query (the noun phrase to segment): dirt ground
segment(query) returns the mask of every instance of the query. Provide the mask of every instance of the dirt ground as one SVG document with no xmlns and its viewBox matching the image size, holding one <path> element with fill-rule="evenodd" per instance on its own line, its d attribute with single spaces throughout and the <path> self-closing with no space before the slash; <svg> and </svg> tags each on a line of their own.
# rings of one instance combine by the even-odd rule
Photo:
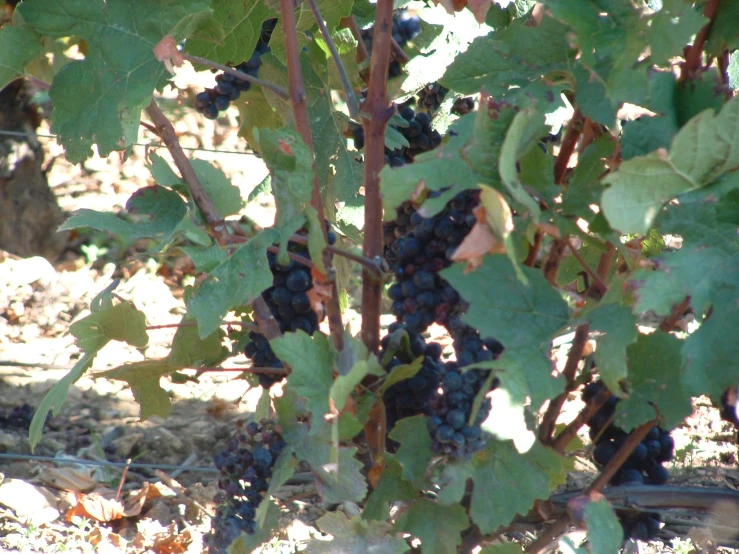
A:
<svg viewBox="0 0 739 554">
<path fill-rule="evenodd" d="M 138 407 L 126 383 L 94 378 L 96 372 L 128 362 L 165 355 L 175 329 L 149 330 L 150 342 L 143 350 L 112 342 L 98 354 L 92 371 L 77 382 L 59 414 L 48 421 L 41 443 L 31 454 L 27 434 L 27 419 L 0 428 L 0 550 L 21 552 L 192 553 L 203 552 L 203 536 L 209 531 L 216 477 L 211 456 L 222 447 L 237 420 L 250 418 L 261 393 L 235 377 L 239 372 L 205 373 L 197 383 L 175 384 L 162 380 L 174 404 L 171 418 L 139 421 Z M 0 416 L 26 403 L 35 409 L 51 386 L 66 374 L 80 353 L 67 331 L 71 322 L 87 315 L 90 300 L 116 277 L 125 277 L 117 291 L 146 314 L 149 326 L 176 324 L 184 312 L 181 287 L 187 278 L 186 262 L 161 265 L 145 256 L 135 245 L 121 245 L 103 234 L 73 233 L 63 258 L 53 264 L 37 258 L 23 260 L 0 253 Z M 132 191 L 151 183 L 144 146 L 136 146 L 128 159 L 95 157 L 79 167 L 65 162 L 62 150 L 52 138 L 41 138 L 51 163 L 47 176 L 63 210 L 68 213 L 81 208 L 121 211 Z M 696 400 L 694 415 L 673 433 L 678 455 L 670 470 L 672 484 L 739 489 L 736 434 L 705 398 Z M 217 162 L 246 196 L 268 173 L 260 160 L 247 152 L 245 142 L 237 137 L 235 112 L 215 124 L 180 106 L 176 94 L 169 94 L 165 106 L 175 122 L 184 147 L 204 150 L 190 152 L 193 156 Z M 311 525 L 326 509 L 310 480 L 297 477 L 280 492 L 284 529 L 280 537 L 264 548 L 270 552 L 297 552 L 320 533 Z M 159 465 L 164 469 L 138 466 L 125 471 L 119 467 L 55 463 L 31 456 L 104 461 Z M 268 198 L 263 196 L 247 208 L 246 215 L 261 225 L 270 225 L 274 210 Z M 587 486 L 596 467 L 582 457 L 566 488 L 572 491 Z M 683 543 L 652 543 L 650 551 L 689 553 Z M 582 406 L 574 396 L 562 415 L 566 423 Z M 212 76 L 187 73 L 179 78 L 202 85 Z M 351 305 L 346 317 L 356 332 L 359 320 Z M 237 369 L 247 361 L 242 354 L 224 365 Z M 140 143 L 157 142 L 155 137 L 142 129 Z M 434 337 L 449 345 L 449 339 L 436 330 Z M 156 151 L 168 159 L 165 148 Z"/>
</svg>

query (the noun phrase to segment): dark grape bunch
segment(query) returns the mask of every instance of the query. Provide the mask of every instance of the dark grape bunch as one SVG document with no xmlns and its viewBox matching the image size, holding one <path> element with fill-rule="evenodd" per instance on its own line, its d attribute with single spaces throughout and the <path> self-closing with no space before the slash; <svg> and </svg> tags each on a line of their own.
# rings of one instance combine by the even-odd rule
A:
<svg viewBox="0 0 739 554">
<path fill-rule="evenodd" d="M 231 74 L 222 72 L 216 75 L 216 87 L 203 90 L 195 96 L 195 109 L 208 119 L 216 119 L 219 113 L 228 109 L 231 102 L 238 99 L 241 93 L 250 90 L 252 83 L 239 79 Z M 250 58 L 233 68 L 254 77 L 258 76 L 259 69 L 262 64 L 261 56 L 269 52 L 270 48 L 268 44 L 278 19 L 271 19 L 263 22 L 259 39 L 256 47 Z"/>
<path fill-rule="evenodd" d="M 432 114 L 437 111 L 449 92 L 450 90 L 436 83 L 432 83 L 427 85 L 417 93 L 417 107 L 424 109 L 429 113 Z"/>
<path fill-rule="evenodd" d="M 736 387 L 729 387 L 723 394 L 721 398 L 720 414 L 723 420 L 730 422 L 739 429 L 739 394 Z"/>
<path fill-rule="evenodd" d="M 472 207 L 479 202 L 479 191 L 464 191 L 453 198 L 441 212 L 430 218 L 423 218 L 417 211 L 408 216 L 412 230 L 386 245 L 386 257 L 390 266 L 394 270 L 396 281 L 387 291 L 392 301 L 391 312 L 413 332 L 421 333 L 433 322 L 446 325 L 449 317 L 459 311 L 462 303 L 458 292 L 439 276 L 439 271 L 451 265 L 451 256 L 475 223 Z"/>
<path fill-rule="evenodd" d="M 410 15 L 406 12 L 402 11 L 394 14 L 392 33 L 393 38 L 399 47 L 403 47 L 420 33 L 421 29 L 421 23 L 419 17 Z M 371 54 L 373 38 L 373 26 L 361 31 L 361 36 L 368 50 Z M 402 73 L 401 64 L 397 59 L 391 59 L 389 66 L 389 77 L 397 77 Z"/>
<path fill-rule="evenodd" d="M 459 459 L 465 459 L 475 452 L 485 448 L 487 439 L 480 426 L 490 413 L 491 403 L 489 398 L 485 397 L 471 425 L 469 421 L 472 414 L 473 403 L 488 376 L 486 371 L 472 369 L 464 372 L 460 372 L 461 364 L 457 362 L 448 362 L 441 365 L 440 382 L 442 387 L 429 399 L 429 408 L 430 412 L 427 424 L 432 440 L 432 451 Z M 492 384 L 492 390 L 499 385 L 496 378 Z"/>
<path fill-rule="evenodd" d="M 429 400 L 438 388 L 442 347 L 436 342 L 426 343 L 422 336 L 413 332 L 409 333 L 411 355 L 397 351 L 385 368 L 388 373 L 397 366 L 410 363 L 419 356 L 424 356 L 422 367 L 416 375 L 409 379 L 401 381 L 386 390 L 383 399 L 386 408 L 387 430 L 391 430 L 398 420 L 427 412 Z M 388 333 L 381 341 L 382 351 L 380 355 L 381 360 L 389 346 L 391 335 L 396 331 L 405 327 L 401 324 L 396 322 L 389 326 Z"/>
<path fill-rule="evenodd" d="M 490 361 L 498 358 L 502 353 L 504 349 L 503 345 L 498 341 L 491 337 L 482 339 L 478 331 L 472 327 L 464 323 L 459 315 L 452 315 L 448 321 L 447 328 L 453 340 L 453 345 L 459 365 L 462 367 L 476 363 Z M 466 305 L 462 305 L 461 311 L 466 311 Z"/>
<path fill-rule="evenodd" d="M 321 320 L 325 317 L 325 313 L 317 314 L 312 305 L 308 293 L 313 285 L 309 268 L 303 266 L 291 260 L 284 266 L 279 263 L 277 254 L 271 252 L 267 254 L 270 269 L 273 275 L 273 285 L 261 294 L 279 325 L 281 333 L 303 330 L 311 336 L 317 330 Z M 250 340 L 245 347 L 245 354 L 257 367 L 277 369 L 284 368 L 282 362 L 276 357 L 267 339 L 261 334 L 251 331 L 248 336 Z M 259 384 L 267 389 L 284 378 L 264 373 L 259 375 Z M 307 246 L 291 243 L 289 247 L 290 251 L 310 259 Z M 332 245 L 336 240 L 335 232 L 328 227 L 328 243 Z"/>
<path fill-rule="evenodd" d="M 216 515 L 212 525 L 212 531 L 206 540 L 213 554 L 225 554 L 227 548 L 242 532 L 251 535 L 256 531 L 255 517 L 257 508 L 263 500 L 268 488 L 274 464 L 280 453 L 286 445 L 274 423 L 267 421 L 260 423 L 252 422 L 243 427 L 237 434 L 228 440 L 226 449 L 217 453 L 214 458 L 215 465 L 219 472 L 218 484 L 219 492 L 215 498 L 217 504 Z"/>
<path fill-rule="evenodd" d="M 668 481 L 669 475 L 663 464 L 674 458 L 674 442 L 669 432 L 654 426 L 610 481 L 613 486 L 648 484 L 653 485 L 663 485 Z M 626 432 L 609 422 L 613 415 L 619 399 L 613 395 L 594 415 L 588 422 L 590 439 L 597 441 L 593 453 L 593 459 L 598 466 L 603 467 L 610 461 L 629 436 Z M 642 514 L 637 518 L 622 520 L 626 539 L 631 538 L 642 540 L 648 540 L 655 537 L 659 528 L 659 516 L 655 514 Z M 599 380 L 588 385 L 583 392 L 583 401 L 590 402 L 605 385 Z"/>
<path fill-rule="evenodd" d="M 396 127 L 397 131 L 404 136 L 409 143 L 409 147 L 393 149 L 385 147 L 385 163 L 393 167 L 400 167 L 408 163 L 412 163 L 416 155 L 436 148 L 441 142 L 442 138 L 439 132 L 431 128 L 431 117 L 425 113 L 415 113 L 411 107 L 406 107 L 401 109 L 399 113 L 408 123 L 408 127 Z M 364 131 L 361 126 L 357 126 L 352 130 L 355 148 L 362 150 L 365 141 Z"/>
<path fill-rule="evenodd" d="M 462 116 L 472 112 L 475 108 L 475 100 L 471 97 L 464 97 L 456 99 L 452 107 L 451 112 L 456 115 Z"/>
</svg>

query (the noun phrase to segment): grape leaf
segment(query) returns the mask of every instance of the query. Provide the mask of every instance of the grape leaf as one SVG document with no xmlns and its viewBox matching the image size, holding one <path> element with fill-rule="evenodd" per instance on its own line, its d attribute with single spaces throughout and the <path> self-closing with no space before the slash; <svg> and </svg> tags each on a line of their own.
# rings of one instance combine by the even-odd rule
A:
<svg viewBox="0 0 739 554">
<path fill-rule="evenodd" d="M 261 153 L 258 141 L 254 138 L 254 128 L 260 128 L 278 129 L 286 124 L 282 113 L 278 110 L 274 109 L 267 99 L 263 88 L 259 87 L 251 87 L 249 91 L 242 93 L 240 97 L 235 103 L 239 111 L 239 120 L 240 124 L 238 135 L 246 140 L 249 146 Z M 256 189 L 249 196 L 249 202 L 253 199 Z"/>
<path fill-rule="evenodd" d="M 697 12 L 693 6 L 681 0 L 664 0 L 662 9 L 651 17 L 651 24 L 647 32 L 647 39 L 651 48 L 651 63 L 662 66 L 667 65 L 671 58 L 682 55 L 685 45 L 690 43 L 692 38 L 708 20 Z M 713 25 L 711 34 L 713 35 Z"/>
<path fill-rule="evenodd" d="M 394 458 L 402 465 L 402 478 L 414 484 L 417 488 L 421 488 L 426 481 L 426 470 L 432 457 L 431 448 L 432 441 L 427 429 L 426 416 L 419 415 L 399 420 L 389 434 L 391 439 L 401 444 Z"/>
<path fill-rule="evenodd" d="M 254 237 L 250 241 L 236 249 L 231 256 L 215 267 L 202 283 L 197 287 L 187 302 L 188 312 L 197 319 L 200 336 L 204 338 L 212 334 L 220 325 L 223 318 L 231 309 L 251 302 L 272 284 L 273 277 L 269 267 L 265 248 L 276 240 L 276 231 L 265 231 Z M 247 278 L 247 267 L 249 274 Z"/>
<path fill-rule="evenodd" d="M 192 159 L 191 164 L 203 187 L 208 196 L 212 201 L 216 210 L 221 218 L 231 215 L 238 214 L 243 205 L 239 188 L 231 183 L 221 169 L 215 166 L 210 162 L 204 160 Z"/>
<path fill-rule="evenodd" d="M 317 520 L 318 526 L 322 532 L 333 535 L 334 539 L 330 541 L 311 540 L 305 550 L 306 554 L 366 554 L 370 552 L 376 552 L 386 554 L 401 554 L 410 550 L 410 546 L 401 538 L 390 536 L 390 525 L 384 522 L 363 520 L 360 516 L 355 516 L 350 521 L 344 513 L 338 511 L 327 513 Z"/>
<path fill-rule="evenodd" d="M 682 126 L 690 119 L 707 109 L 712 109 L 718 112 L 726 100 L 726 88 L 722 80 L 722 76 L 716 67 L 710 67 L 706 71 L 698 73 L 685 81 L 678 81 L 675 87 L 674 100 L 677 125 Z"/>
<path fill-rule="evenodd" d="M 161 360 L 146 360 L 125 364 L 113 369 L 97 374 L 106 378 L 126 381 L 130 386 L 135 399 L 140 407 L 140 419 L 143 421 L 154 415 L 167 419 L 171 413 L 171 402 L 167 393 L 161 386 L 160 378 L 176 371 L 181 368 L 170 364 L 166 358 Z"/>
<path fill-rule="evenodd" d="M 184 253 L 188 255 L 194 264 L 198 272 L 206 273 L 211 271 L 228 259 L 228 253 L 218 246 L 201 247 L 197 246 L 183 246 L 181 248 Z"/>
<path fill-rule="evenodd" d="M 597 501 L 592 501 L 588 503 L 584 510 L 584 519 L 587 527 L 590 550 L 591 554 L 610 554 L 620 551 L 623 541 L 624 536 L 622 527 L 612 507 L 607 499 L 603 498 Z"/>
<path fill-rule="evenodd" d="M 482 337 L 494 337 L 502 343 L 506 349 L 500 359 L 495 362 L 495 367 L 524 375 L 535 407 L 559 392 L 562 383 L 551 376 L 551 367 L 548 354 L 551 347 L 551 341 L 556 332 L 568 323 L 569 311 L 566 304 L 556 290 L 547 283 L 540 271 L 526 267 L 521 268 L 529 282 L 526 286 L 519 280 L 509 259 L 502 255 L 484 256 L 482 267 L 464 275 L 464 266 L 458 263 L 440 273 L 471 304 L 467 314 L 463 317 L 464 321 L 479 330 Z M 519 329 L 527 329 L 524 334 Z"/>
<path fill-rule="evenodd" d="M 188 367 L 198 367 L 202 365 L 215 366 L 228 356 L 229 352 L 222 344 L 225 334 L 222 329 L 218 329 L 206 338 L 201 339 L 195 326 L 185 326 L 186 323 L 190 323 L 191 318 L 186 315 L 181 321 L 181 325 L 177 330 L 172 342 L 171 350 L 167 357 L 168 362 L 175 366 L 183 368 Z"/>
<path fill-rule="evenodd" d="M 138 189 L 129 199 L 126 206 L 134 221 L 127 221 L 118 217 L 114 214 L 87 209 L 79 209 L 64 223 L 60 226 L 59 231 L 87 227 L 116 234 L 130 241 L 145 237 L 157 238 L 164 242 L 168 240 L 187 213 L 187 205 L 181 196 L 175 192 L 160 186 L 156 185 Z"/>
<path fill-rule="evenodd" d="M 117 282 L 115 282 L 95 298 L 91 304 L 91 314 L 70 325 L 70 331 L 77 340 L 78 345 L 85 353 L 66 376 L 53 386 L 39 404 L 29 428 L 29 440 L 32 450 L 39 443 L 42 434 L 43 426 L 50 410 L 55 416 L 66 400 L 69 388 L 74 383 L 90 368 L 98 351 L 104 347 L 110 340 L 118 340 L 142 349 L 148 342 L 145 315 L 128 302 L 113 305 L 111 293 Z"/>
<path fill-rule="evenodd" d="M 658 117 L 643 117 L 624 125 L 621 141 L 621 150 L 623 161 L 648 154 L 659 148 L 669 148 L 670 143 L 679 128 L 672 118 L 665 116 Z"/>
<path fill-rule="evenodd" d="M 370 371 L 370 366 L 367 361 L 359 360 L 346 375 L 339 375 L 334 381 L 330 388 L 329 395 L 335 406 L 338 411 L 342 411 L 348 398 L 356 387 Z"/>
<path fill-rule="evenodd" d="M 474 171 L 486 179 L 486 183 L 503 191 L 503 185 L 500 173 L 500 165 L 502 146 L 505 140 L 507 132 L 516 114 L 515 108 L 507 103 L 491 104 L 487 110 L 478 110 L 475 114 L 469 116 L 474 118 L 473 139 L 463 152 L 471 167 Z"/>
<path fill-rule="evenodd" d="M 54 79 L 49 94 L 53 102 L 52 129 L 66 150 L 67 159 L 74 164 L 90 157 L 92 144 L 96 143 L 101 156 L 106 157 L 110 152 L 130 146 L 137 138 L 141 110 L 150 103 L 154 90 L 166 84 L 168 75 L 163 64 L 154 57 L 153 47 L 170 32 L 178 42 L 187 37 L 181 33 L 188 31 L 183 22 L 210 8 L 208 0 L 92 0 L 80 3 L 75 0 L 27 0 L 17 8 L 26 22 L 41 34 L 53 37 L 79 36 L 86 41 L 88 49 L 85 59 L 71 62 L 64 66 Z"/>
<path fill-rule="evenodd" d="M 679 303 L 687 296 L 699 316 L 711 310 L 711 316 L 686 341 L 683 352 L 687 364 L 684 376 L 686 386 L 692 394 L 708 394 L 715 398 L 737 378 L 737 372 L 728 370 L 736 366 L 731 360 L 739 354 L 736 341 L 724 341 L 722 328 L 731 328 L 739 322 L 735 300 L 739 294 L 739 247 L 736 240 L 736 229 L 739 222 L 739 180 L 735 174 L 730 174 L 726 179 L 699 191 L 681 196 L 679 204 L 670 204 L 660 215 L 655 225 L 661 234 L 680 234 L 683 238 L 682 248 L 673 252 L 663 251 L 656 259 L 658 264 L 656 271 L 638 270 L 633 275 L 637 297 L 635 309 L 639 312 L 651 310 L 663 317 L 670 313 L 673 305 Z"/>
<path fill-rule="evenodd" d="M 505 93 L 510 85 L 518 85 L 537 80 L 550 71 L 565 66 L 572 55 L 572 51 L 567 42 L 566 27 L 550 17 L 545 17 L 539 26 L 530 27 L 525 24 L 525 17 L 513 22 L 505 29 L 490 36 L 475 39 L 466 51 L 458 56 L 448 68 L 440 82 L 446 87 L 464 94 L 474 94 L 484 87 L 493 97 Z"/>
<path fill-rule="evenodd" d="M 416 156 L 414 163 L 398 168 L 384 167 L 380 173 L 382 198 L 385 217 L 394 218 L 395 208 L 410 197 L 421 183 L 431 190 L 440 190 L 456 184 L 461 189 L 476 188 L 481 177 L 474 172 L 461 156 L 461 150 L 471 135 L 474 115 L 470 114 L 461 118 L 452 126 L 453 136 L 434 150 Z"/>
<path fill-rule="evenodd" d="M 378 395 L 382 395 L 391 386 L 401 381 L 409 379 L 416 375 L 422 368 L 424 360 L 424 356 L 420 356 L 408 364 L 402 364 L 393 368 L 385 380 L 377 391 Z"/>
<path fill-rule="evenodd" d="M 736 30 L 739 23 L 739 6 L 732 2 L 723 2 L 718 5 L 715 17 L 712 22 L 706 43 L 706 51 L 716 56 L 722 55 L 725 50 L 731 52 L 739 48 L 739 36 L 737 36 Z"/>
<path fill-rule="evenodd" d="M 313 157 L 310 150 L 304 143 L 298 133 L 292 129 L 259 129 L 257 138 L 265 162 L 269 168 L 272 179 L 272 188 L 277 206 L 276 225 L 281 227 L 288 224 L 302 214 L 304 205 L 310 200 L 313 186 Z"/>
<path fill-rule="evenodd" d="M 643 157 L 633 158 L 621 164 L 617 170 L 606 177 L 603 182 L 612 185 L 602 195 L 602 208 L 611 225 L 623 232 L 646 234 L 664 204 L 679 194 L 700 188 L 710 183 L 723 174 L 739 166 L 739 99 L 734 99 L 725 105 L 719 116 L 715 116 L 712 110 L 707 110 L 694 117 L 680 130 L 673 140 L 669 156 L 660 151 Z M 643 186 L 645 182 L 651 183 L 648 187 Z"/>
<path fill-rule="evenodd" d="M 41 37 L 30 27 L 5 24 L 0 29 L 0 52 L 4 53 L 0 66 L 0 91 L 13 80 L 24 75 L 26 66 L 42 52 Z"/>
<path fill-rule="evenodd" d="M 328 338 L 319 332 L 312 336 L 300 330 L 293 333 L 287 333 L 282 337 L 269 341 L 277 357 L 291 368 L 291 372 L 288 378 L 288 386 L 302 397 L 308 400 L 308 405 L 314 419 L 322 419 L 329 409 L 328 398 L 333 385 L 333 357 Z"/>
<path fill-rule="evenodd" d="M 157 184 L 166 187 L 171 187 L 182 184 L 182 180 L 172 169 L 169 163 L 164 158 L 153 152 L 149 154 L 149 159 L 151 163 L 148 163 L 147 166 Z"/>
<path fill-rule="evenodd" d="M 436 502 L 424 498 L 420 498 L 411 503 L 407 510 L 401 513 L 394 524 L 393 531 L 401 533 L 407 533 L 421 540 L 422 549 L 425 554 L 444 554 L 457 551 L 457 546 L 461 545 L 461 532 L 469 527 L 469 521 L 465 510 L 461 505 L 443 506 Z"/>
<path fill-rule="evenodd" d="M 236 0 L 213 0 L 212 5 L 212 17 L 202 22 L 187 41 L 186 50 L 191 53 L 224 64 L 237 64 L 250 58 L 259 40 L 262 21 L 278 16 L 278 12 L 266 2 L 243 2 Z"/>
<path fill-rule="evenodd" d="M 628 398 L 620 401 L 616 407 L 615 422 L 627 432 L 641 424 L 654 419 L 655 415 L 654 404 L 659 408 L 661 419 L 660 427 L 671 429 L 693 412 L 690 395 L 686 393 L 682 379 L 683 362 L 681 355 L 682 342 L 672 335 L 657 331 L 648 335 L 640 334 L 636 342 L 627 348 L 629 367 L 628 381 L 630 394 Z"/>
<path fill-rule="evenodd" d="M 383 521 L 387 520 L 390 514 L 390 506 L 393 502 L 413 500 L 417 495 L 415 487 L 410 483 L 402 478 L 401 467 L 392 454 L 385 453 L 384 460 L 385 466 L 376 485 L 368 497 L 362 513 L 363 518 L 367 520 L 376 520 Z"/>
<path fill-rule="evenodd" d="M 550 480 L 543 468 L 528 456 L 519 454 L 511 442 L 492 441 L 487 449 L 475 453 L 471 459 L 461 464 L 447 465 L 442 476 L 446 484 L 437 497 L 442 504 L 452 504 L 460 501 L 464 493 L 467 479 L 473 479 L 474 483 L 470 507 L 470 514 L 473 522 L 477 524 L 482 533 L 489 533 L 501 526 L 509 524 L 517 514 L 525 514 L 533 507 L 535 498 L 548 498 L 550 491 Z"/>
<path fill-rule="evenodd" d="M 599 374 L 609 389 L 615 393 L 620 391 L 619 382 L 627 376 L 626 355 L 627 347 L 637 341 L 636 318 L 628 307 L 615 303 L 603 301 L 583 315 L 581 320 L 587 320 L 590 324 L 590 332 L 601 333 L 596 337 L 597 347 L 595 354 Z"/>
</svg>

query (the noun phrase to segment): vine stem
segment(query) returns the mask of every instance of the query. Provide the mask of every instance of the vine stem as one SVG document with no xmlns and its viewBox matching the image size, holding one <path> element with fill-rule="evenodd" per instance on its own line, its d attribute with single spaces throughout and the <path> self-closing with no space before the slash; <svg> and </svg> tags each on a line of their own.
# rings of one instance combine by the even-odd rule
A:
<svg viewBox="0 0 739 554">
<path fill-rule="evenodd" d="M 609 482 L 639 444 L 659 421 L 659 413 L 656 418 L 635 428 L 605 467 L 588 488 L 584 491 L 583 496 L 588 496 L 592 499 Z M 559 518 L 555 523 L 541 534 L 524 552 L 530 554 L 537 554 L 544 550 L 573 524 L 571 515 L 567 513 Z"/>
<path fill-rule="evenodd" d="M 146 330 L 154 330 L 187 327 L 193 327 L 197 326 L 197 322 L 186 322 L 184 323 L 179 323 L 156 325 L 151 325 L 146 327 Z M 248 322 L 234 321 L 223 321 L 221 325 L 239 326 L 256 332 L 261 333 L 261 330 L 258 326 Z"/>
<path fill-rule="evenodd" d="M 389 104 L 387 90 L 388 67 L 390 59 L 393 0 L 378 0 L 376 7 L 376 17 L 373 32 L 373 52 L 371 58 L 369 86 L 364 111 L 370 116 L 363 118 L 365 141 L 364 183 L 365 191 L 365 217 L 363 249 L 364 256 L 370 259 L 378 259 L 382 254 L 382 208 L 379 185 L 379 174 L 384 165 L 384 137 L 387 124 L 393 113 L 393 108 Z M 380 314 L 382 283 L 374 278 L 365 270 L 363 274 L 362 305 L 362 338 L 370 352 L 377 352 L 379 347 Z"/>
<path fill-rule="evenodd" d="M 605 285 L 616 257 L 617 252 L 616 248 L 612 243 L 608 242 L 606 245 L 606 251 L 601 255 L 596 272 L 600 278 L 598 280 L 593 282 L 585 292 L 584 296 L 596 298 L 601 298 L 605 293 L 607 289 Z"/>
<path fill-rule="evenodd" d="M 214 204 L 207 194 L 183 150 L 179 142 L 173 125 L 159 107 L 153 98 L 146 111 L 157 129 L 159 135 L 167 147 L 194 201 L 203 215 L 213 235 L 219 244 L 223 245 L 232 244 L 231 237 L 223 220 L 218 213 Z M 278 324 L 266 303 L 260 295 L 253 302 L 255 318 L 264 336 L 269 340 L 282 336 Z"/>
<path fill-rule="evenodd" d="M 685 64 L 683 65 L 680 80 L 685 81 L 695 75 L 701 66 L 703 50 L 714 20 L 716 16 L 720 2 L 720 0 L 709 0 L 704 7 L 704 16 L 709 19 L 708 23 L 701 28 L 697 34 L 693 44 L 687 52 Z"/>
<path fill-rule="evenodd" d="M 386 273 L 381 266 L 376 262 L 364 256 L 329 245 L 327 245 L 325 249 L 332 253 L 349 259 L 358 263 L 374 274 L 377 279 L 382 279 Z M 289 240 L 301 244 L 307 244 L 309 239 L 307 237 L 300 235 L 292 235 Z"/>
<path fill-rule="evenodd" d="M 281 98 L 285 100 L 289 99 L 289 93 L 277 85 L 252 76 L 233 68 L 207 59 L 182 52 L 182 58 L 194 64 L 199 64 L 213 69 L 217 69 L 230 74 L 241 80 L 250 82 L 251 83 L 271 90 Z"/>
<path fill-rule="evenodd" d="M 668 332 L 672 331 L 680 317 L 681 317 L 689 307 L 691 298 L 690 296 L 686 296 L 681 302 L 674 305 L 673 306 L 670 314 L 663 319 L 659 326 L 659 329 L 664 332 Z"/>
<path fill-rule="evenodd" d="M 577 327 L 575 333 L 570 351 L 562 373 L 565 377 L 567 384 L 565 389 L 566 390 L 550 401 L 550 403 L 539 428 L 539 439 L 544 444 L 550 444 L 556 421 L 565 402 L 569 394 L 572 390 L 572 385 L 575 380 L 575 375 L 585 347 L 587 343 L 589 331 L 589 323 L 583 323 Z"/>
<path fill-rule="evenodd" d="M 558 453 L 563 454 L 571 441 L 577 434 L 580 428 L 588 422 L 594 415 L 608 400 L 612 395 L 608 389 L 604 387 L 578 414 L 573 421 L 564 428 L 551 443 L 550 447 Z"/>
<path fill-rule="evenodd" d="M 342 25 L 343 25 L 350 30 L 353 36 L 358 43 L 357 50 L 357 55 L 356 59 L 357 63 L 361 63 L 371 57 L 361 35 L 361 31 L 354 15 L 348 17 L 341 20 Z"/>
<path fill-rule="evenodd" d="M 326 221 L 321 194 L 319 178 L 316 166 L 312 134 L 307 110 L 306 95 L 300 60 L 300 49 L 298 44 L 297 29 L 294 10 L 295 5 L 293 0 L 280 0 L 280 10 L 285 41 L 290 97 L 296 128 L 313 155 L 313 170 L 314 174 L 311 204 L 316 211 L 324 238 L 324 243 L 328 243 L 327 236 Z M 338 290 L 329 252 L 324 249 L 323 254 L 323 261 L 329 278 L 331 282 L 332 293 L 326 302 L 330 331 L 335 348 L 339 351 L 343 349 L 343 336 L 344 332 L 338 297 Z"/>
<path fill-rule="evenodd" d="M 315 0 L 308 0 L 309 5 L 323 37 L 326 42 L 341 79 L 347 101 L 347 107 L 350 115 L 353 119 L 357 119 L 359 110 L 357 100 L 349 76 L 338 52 L 335 44 L 326 26 L 317 4 Z"/>
<path fill-rule="evenodd" d="M 557 157 L 554 164 L 554 175 L 555 183 L 559 185 L 563 185 L 569 162 L 582 132 L 584 119 L 580 109 L 576 108 L 568 126 L 565 136 L 563 137 L 561 146 Z"/>
<path fill-rule="evenodd" d="M 562 240 L 564 240 L 568 248 L 572 254 L 580 264 L 588 275 L 597 283 L 600 289 L 604 292 L 607 290 L 607 286 L 603 280 L 585 261 L 574 246 L 568 237 L 566 237 Z"/>
</svg>

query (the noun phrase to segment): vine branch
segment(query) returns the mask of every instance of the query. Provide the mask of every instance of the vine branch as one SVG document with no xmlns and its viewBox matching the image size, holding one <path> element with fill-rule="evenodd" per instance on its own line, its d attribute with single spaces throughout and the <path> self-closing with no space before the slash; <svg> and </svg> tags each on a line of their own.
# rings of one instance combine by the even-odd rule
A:
<svg viewBox="0 0 739 554">
<path fill-rule="evenodd" d="M 326 42 L 335 65 L 336 65 L 343 86 L 347 101 L 347 107 L 350 115 L 353 119 L 357 119 L 359 110 L 356 97 L 349 76 L 338 52 L 335 44 L 326 26 L 317 4 L 315 0 L 308 0 L 309 5 L 323 37 Z"/>
<path fill-rule="evenodd" d="M 316 211 L 321 225 L 325 243 L 327 243 L 327 230 L 325 224 L 326 220 L 321 195 L 319 178 L 316 166 L 312 134 L 307 109 L 305 88 L 300 61 L 300 49 L 298 44 L 297 29 L 294 10 L 295 6 L 293 0 L 280 0 L 280 10 L 285 40 L 290 96 L 296 127 L 304 142 L 309 148 L 313 157 L 313 170 L 314 174 L 311 204 Z M 331 296 L 326 302 L 330 330 L 334 346 L 339 350 L 343 350 L 343 324 L 341 318 L 336 280 L 331 263 L 331 254 L 324 249 L 323 254 L 323 261 L 331 282 L 332 292 Z M 314 11 L 321 22 L 320 14 Z"/>
<path fill-rule="evenodd" d="M 704 7 L 704 16 L 709 19 L 708 23 L 701 28 L 697 34 L 694 42 L 690 47 L 686 55 L 686 60 L 682 68 L 680 80 L 684 81 L 694 76 L 701 67 L 702 58 L 704 47 L 717 13 L 720 2 L 720 0 L 709 0 Z"/>
<path fill-rule="evenodd" d="M 146 110 L 157 130 L 159 135 L 167 147 L 194 201 L 203 215 L 213 235 L 220 245 L 226 245 L 231 243 L 231 238 L 223 220 L 218 213 L 212 201 L 207 194 L 182 148 L 178 141 L 174 127 L 153 98 Z M 266 338 L 270 340 L 282 336 L 278 324 L 264 300 L 259 296 L 253 302 L 255 317 L 260 328 Z"/>
<path fill-rule="evenodd" d="M 559 152 L 554 164 L 554 175 L 555 183 L 559 185 L 563 185 L 569 162 L 582 132 L 584 120 L 583 116 L 579 108 L 576 108 L 574 113 L 570 121 L 564 137 L 563 137 Z"/>
</svg>

